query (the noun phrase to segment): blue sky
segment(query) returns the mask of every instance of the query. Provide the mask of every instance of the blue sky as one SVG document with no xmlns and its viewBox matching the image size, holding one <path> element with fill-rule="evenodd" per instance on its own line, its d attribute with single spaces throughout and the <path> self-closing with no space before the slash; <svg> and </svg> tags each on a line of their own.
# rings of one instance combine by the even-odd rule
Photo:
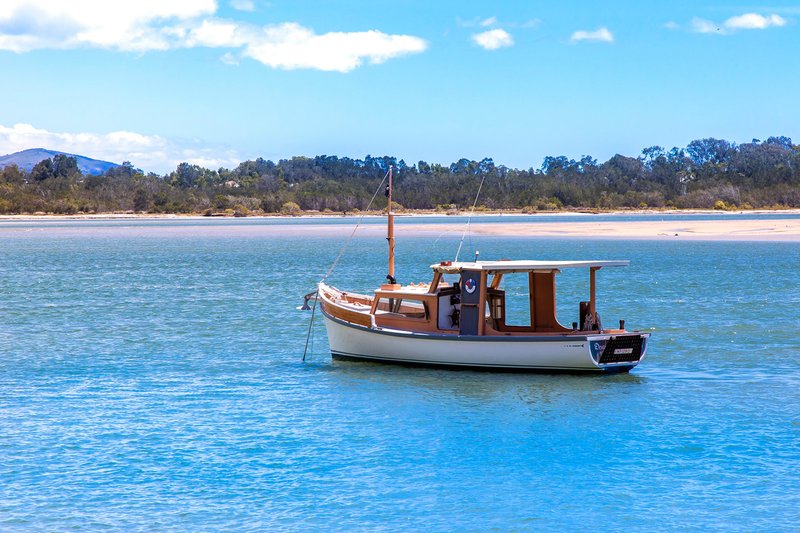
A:
<svg viewBox="0 0 800 533">
<path fill-rule="evenodd" d="M 421 160 L 448 164 L 460 158 L 493 158 L 496 163 L 519 168 L 539 167 L 545 155 L 593 156 L 602 161 L 617 153 L 635 156 L 647 145 L 684 146 L 695 138 L 716 137 L 738 142 L 784 134 L 800 142 L 800 2 L 667 2 L 633 1 L 590 2 L 476 1 L 147 0 L 110 2 L 94 0 L 4 0 L 0 5 L 0 154 L 39 146 L 120 162 L 125 159 L 148 171 L 167 172 L 183 160 L 214 168 L 261 156 L 274 160 L 300 155 L 395 155 L 411 164 Z"/>
</svg>

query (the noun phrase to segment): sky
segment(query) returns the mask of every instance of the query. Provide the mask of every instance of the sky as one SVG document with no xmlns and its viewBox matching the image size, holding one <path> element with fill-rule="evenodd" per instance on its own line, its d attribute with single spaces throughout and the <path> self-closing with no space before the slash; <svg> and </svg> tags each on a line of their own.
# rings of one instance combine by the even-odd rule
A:
<svg viewBox="0 0 800 533">
<path fill-rule="evenodd" d="M 261 157 L 275 161 L 296 156 L 334 155 L 353 158 L 393 155 L 411 164 L 421 161 L 445 164 L 458 160 L 491 158 L 500 166 L 539 169 L 545 156 L 594 157 L 602 162 L 618 153 L 636 158 L 646 146 L 683 147 L 696 138 L 717 137 L 740 143 L 781 134 L 800 140 L 800 2 L 605 1 L 339 0 L 1 0 L 0 11 L 0 155 L 28 148 L 48 148 L 115 162 L 129 161 L 146 171 L 167 173 L 183 161 L 214 169 Z"/>
</svg>

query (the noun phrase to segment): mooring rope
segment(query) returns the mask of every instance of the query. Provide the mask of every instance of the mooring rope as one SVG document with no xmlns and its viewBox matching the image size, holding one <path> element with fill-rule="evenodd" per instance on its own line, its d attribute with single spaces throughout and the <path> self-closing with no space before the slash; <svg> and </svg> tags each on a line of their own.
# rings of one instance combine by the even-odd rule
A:
<svg viewBox="0 0 800 533">
<path fill-rule="evenodd" d="M 312 313 L 308 328 L 302 361 L 305 362 L 310 338 L 312 330 L 319 293 L 319 284 L 323 282 L 330 276 L 352 240 L 356 232 L 363 220 L 382 188 L 390 172 L 387 171 L 364 212 L 359 219 L 356 225 L 348 238 L 340 250 L 337 256 L 326 273 L 318 283 L 314 296 L 314 303 L 312 307 Z"/>
<path fill-rule="evenodd" d="M 315 311 L 317 304 L 319 290 L 318 286 L 314 296 L 314 304 L 313 304 L 311 317 L 308 328 L 307 334 L 302 361 L 305 362 L 310 338 L 312 331 L 313 322 L 314 322 Z"/>
<path fill-rule="evenodd" d="M 477 203 L 486 175 L 484 174 L 480 183 L 474 202 L 467 221 L 466 226 L 463 233 L 456 253 L 454 262 L 457 262 L 466 235 L 469 230 L 471 219 L 472 216 L 476 207 Z"/>
</svg>

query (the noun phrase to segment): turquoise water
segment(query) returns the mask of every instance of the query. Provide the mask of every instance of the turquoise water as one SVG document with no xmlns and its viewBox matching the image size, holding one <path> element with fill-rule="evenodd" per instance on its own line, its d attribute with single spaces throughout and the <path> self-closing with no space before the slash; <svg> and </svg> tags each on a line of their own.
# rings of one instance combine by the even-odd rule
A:
<svg viewBox="0 0 800 533">
<path fill-rule="evenodd" d="M 322 322 L 314 325 L 309 363 L 301 362 L 309 314 L 295 309 L 339 252 L 343 236 L 318 236 L 307 222 L 264 231 L 254 222 L 246 232 L 224 223 L 132 224 L 127 221 L 98 224 L 71 221 L 57 227 L 5 224 L 0 235 L 0 529 L 197 529 L 455 531 L 564 529 L 665 530 L 669 529 L 796 530 L 800 515 L 800 343 L 798 339 L 800 245 L 795 243 L 602 241 L 484 237 L 471 239 L 483 258 L 631 259 L 631 268 L 603 270 L 599 275 L 600 310 L 607 325 L 625 317 L 629 328 L 653 329 L 649 357 L 628 376 L 557 376 L 429 370 L 330 361 Z M 383 280 L 386 240 L 368 236 L 354 241 L 329 281 L 343 288 L 367 291 Z M 459 235 L 432 240 L 412 237 L 397 242 L 399 280 L 427 281 L 427 264 L 453 257 Z M 585 299 L 586 279 L 567 271 L 561 275 L 559 316 L 566 324 L 577 318 L 577 301 Z"/>
</svg>

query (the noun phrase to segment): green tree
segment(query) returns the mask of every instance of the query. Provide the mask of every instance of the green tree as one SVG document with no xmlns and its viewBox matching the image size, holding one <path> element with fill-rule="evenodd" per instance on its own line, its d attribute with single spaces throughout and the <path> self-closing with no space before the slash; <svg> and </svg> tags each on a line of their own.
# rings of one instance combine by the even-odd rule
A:
<svg viewBox="0 0 800 533">
<path fill-rule="evenodd" d="M 34 165 L 31 171 L 31 178 L 35 181 L 44 181 L 54 177 L 53 162 L 51 159 L 46 159 L 39 162 Z"/>
<path fill-rule="evenodd" d="M 23 173 L 16 164 L 12 164 L 7 166 L 0 171 L 0 180 L 10 184 L 17 185 L 21 185 L 25 180 L 25 173 Z"/>
<path fill-rule="evenodd" d="M 141 212 L 149 212 L 152 204 L 152 200 L 151 196 L 148 191 L 143 188 L 137 188 L 134 193 L 133 201 L 133 205 L 134 211 Z"/>
<path fill-rule="evenodd" d="M 56 154 L 52 159 L 52 170 L 55 177 L 72 177 L 79 176 L 81 173 L 78 167 L 76 157 L 63 154 Z"/>
</svg>

